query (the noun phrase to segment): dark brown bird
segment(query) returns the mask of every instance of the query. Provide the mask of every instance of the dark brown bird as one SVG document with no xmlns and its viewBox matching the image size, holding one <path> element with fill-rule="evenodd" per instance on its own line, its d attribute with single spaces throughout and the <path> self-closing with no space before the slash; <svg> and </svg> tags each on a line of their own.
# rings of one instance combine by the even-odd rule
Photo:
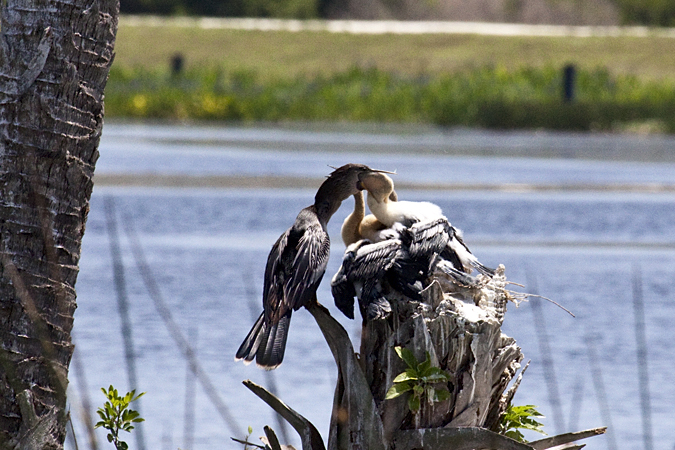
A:
<svg viewBox="0 0 675 450">
<path fill-rule="evenodd" d="M 255 358 L 257 365 L 270 371 L 280 365 L 283 359 L 291 316 L 293 311 L 316 301 L 316 291 L 323 277 L 329 257 L 330 241 L 326 228 L 328 222 L 344 200 L 362 190 L 361 178 L 367 173 L 378 172 L 364 165 L 348 164 L 334 170 L 317 191 L 314 204 L 301 210 L 292 226 L 281 235 L 272 248 L 267 260 L 263 290 L 263 312 L 257 320 L 236 353 L 236 360 L 243 360 L 248 364 Z"/>
</svg>

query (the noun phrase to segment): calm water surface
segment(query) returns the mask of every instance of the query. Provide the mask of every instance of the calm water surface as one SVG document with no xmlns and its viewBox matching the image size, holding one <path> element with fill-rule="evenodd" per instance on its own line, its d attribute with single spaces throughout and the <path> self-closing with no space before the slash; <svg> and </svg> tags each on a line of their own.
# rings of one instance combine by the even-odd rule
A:
<svg viewBox="0 0 675 450">
<path fill-rule="evenodd" d="M 401 198 L 438 203 L 453 223 L 464 230 L 466 242 L 485 265 L 505 264 L 508 278 L 559 302 L 577 314 L 575 319 L 549 303 L 540 303 L 560 401 L 558 407 L 547 385 L 545 365 L 532 302 L 510 307 L 503 331 L 516 339 L 531 364 L 515 399 L 516 404 L 534 404 L 546 415 L 545 428 L 551 434 L 612 424 L 613 435 L 586 440 L 589 449 L 643 447 L 632 279 L 639 271 L 644 302 L 654 448 L 675 448 L 675 384 L 672 380 L 675 332 L 675 164 L 527 157 L 512 158 L 455 155 L 452 136 L 411 136 L 234 129 L 177 129 L 118 125 L 105 129 L 96 173 L 212 175 L 290 175 L 321 178 L 331 170 L 326 166 L 355 162 L 398 171 L 395 180 L 473 184 L 630 185 L 667 187 L 655 193 L 618 190 L 566 191 L 509 190 L 400 191 Z M 279 428 L 271 410 L 240 383 L 247 378 L 266 386 L 274 382 L 279 396 L 327 435 L 335 378 L 335 366 L 330 352 L 311 316 L 305 310 L 294 314 L 284 364 L 272 374 L 233 361 L 233 355 L 261 308 L 260 292 L 267 253 L 278 236 L 293 222 L 298 211 L 313 202 L 314 190 L 130 188 L 96 186 L 94 191 L 81 258 L 74 337 L 77 357 L 84 363 L 88 393 L 95 405 L 102 403 L 101 385 L 128 389 L 123 347 L 104 208 L 106 198 L 115 201 L 118 221 L 133 221 L 147 259 L 171 313 L 184 334 L 191 336 L 201 363 L 240 426 L 239 438 L 251 425 L 257 438 L 265 424 Z M 120 232 L 140 389 L 148 392 L 141 402 L 146 449 L 186 449 L 184 429 L 187 365 L 150 298 L 135 265 L 127 237 Z M 233 434 L 199 385 L 195 395 L 194 450 L 241 448 L 229 440 Z M 328 226 L 333 241 L 330 264 L 317 296 L 345 326 L 358 346 L 359 323 L 344 318 L 332 304 L 328 280 L 339 266 L 344 247 L 339 240 L 339 227 L 353 204 L 349 199 Z M 81 449 L 86 438 L 78 419 L 82 379 L 71 367 L 71 406 Z M 577 154 L 583 141 L 575 137 L 566 151 L 563 136 L 545 141 L 559 153 Z M 383 141 L 397 150 L 391 154 L 358 151 Z M 599 367 L 610 416 L 602 408 L 602 396 L 591 372 Z M 588 342 L 594 343 L 597 365 L 589 364 Z M 508 135 L 500 141 L 512 148 L 519 141 Z M 592 138 L 589 145 L 621 146 Z M 485 136 L 476 133 L 475 143 L 485 142 Z M 289 432 L 292 443 L 299 447 L 297 436 Z M 523 133 L 521 140 L 527 144 L 532 137 Z M 126 442 L 137 449 L 133 435 Z"/>
</svg>

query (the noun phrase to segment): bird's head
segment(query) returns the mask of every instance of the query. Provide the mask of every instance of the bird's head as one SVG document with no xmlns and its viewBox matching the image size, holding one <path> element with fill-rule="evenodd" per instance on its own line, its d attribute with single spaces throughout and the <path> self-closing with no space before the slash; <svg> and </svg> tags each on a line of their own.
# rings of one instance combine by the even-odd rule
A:
<svg viewBox="0 0 675 450">
<path fill-rule="evenodd" d="M 347 164 L 334 170 L 326 179 L 319 189 L 316 195 L 316 200 L 323 199 L 331 199 L 337 201 L 342 201 L 353 195 L 357 194 L 365 188 L 363 181 L 371 174 L 379 173 L 383 174 L 387 173 L 392 174 L 392 172 L 374 169 L 362 164 Z"/>
<path fill-rule="evenodd" d="M 358 164 L 347 164 L 334 170 L 321 185 L 315 197 L 315 204 L 318 210 L 324 215 L 331 216 L 339 207 L 341 202 L 353 195 L 357 194 L 365 188 L 364 181 L 369 174 L 380 173 L 393 173 L 380 170 L 372 169 L 366 165 Z"/>
<path fill-rule="evenodd" d="M 391 172 L 378 171 L 378 172 L 373 171 L 373 172 L 365 174 L 360 178 L 360 185 L 372 195 L 378 202 L 382 202 L 388 198 L 395 201 L 397 198 L 395 193 L 393 180 L 386 174 Z"/>
</svg>

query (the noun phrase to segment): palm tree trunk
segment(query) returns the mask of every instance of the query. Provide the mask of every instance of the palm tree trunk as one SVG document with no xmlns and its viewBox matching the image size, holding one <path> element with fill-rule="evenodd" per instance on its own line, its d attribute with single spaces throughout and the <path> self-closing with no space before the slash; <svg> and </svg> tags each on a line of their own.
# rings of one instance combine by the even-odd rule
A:
<svg viewBox="0 0 675 450">
<path fill-rule="evenodd" d="M 61 449 L 65 438 L 67 373 L 73 350 L 70 336 L 76 304 L 75 285 L 83 235 L 88 211 L 103 119 L 103 93 L 112 61 L 119 9 L 118 0 L 8 0 L 2 9 L 0 49 L 0 448 Z"/>
</svg>

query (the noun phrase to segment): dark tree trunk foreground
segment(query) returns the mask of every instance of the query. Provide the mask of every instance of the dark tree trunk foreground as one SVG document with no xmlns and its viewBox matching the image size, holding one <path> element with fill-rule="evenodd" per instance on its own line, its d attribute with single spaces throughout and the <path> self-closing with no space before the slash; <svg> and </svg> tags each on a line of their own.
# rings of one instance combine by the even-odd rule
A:
<svg viewBox="0 0 675 450">
<path fill-rule="evenodd" d="M 61 449 L 65 438 L 67 374 L 73 350 L 70 336 L 76 304 L 75 286 L 81 247 L 93 184 L 92 180 L 103 122 L 103 94 L 113 56 L 119 9 L 118 0 L 8 0 L 3 2 L 0 47 L 0 448 L 37 449 Z"/>
</svg>

